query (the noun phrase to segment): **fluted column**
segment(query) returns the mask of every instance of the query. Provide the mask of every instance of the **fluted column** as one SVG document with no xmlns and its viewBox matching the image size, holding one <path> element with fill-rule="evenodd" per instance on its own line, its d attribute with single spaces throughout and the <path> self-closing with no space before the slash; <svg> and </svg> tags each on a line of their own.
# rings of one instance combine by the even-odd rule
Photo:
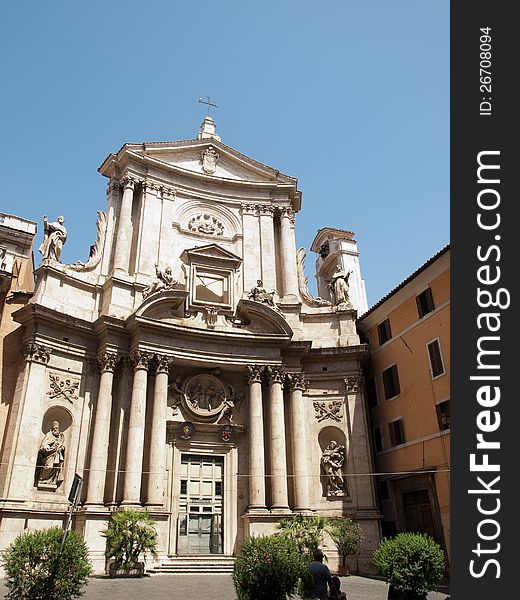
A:
<svg viewBox="0 0 520 600">
<path fill-rule="evenodd" d="M 149 468 L 149 474 L 147 492 L 147 505 L 163 506 L 164 502 L 165 445 L 166 441 L 166 416 L 168 389 L 168 376 L 169 368 L 173 361 L 170 357 L 164 356 L 158 356 L 157 366 L 155 380 L 150 441 Z"/>
<path fill-rule="evenodd" d="M 307 432 L 303 394 L 306 387 L 304 378 L 302 373 L 296 373 L 288 376 L 290 383 L 290 403 L 291 425 L 291 447 L 293 460 L 294 488 L 294 510 L 302 511 L 310 509 L 309 500 L 308 473 L 309 475 Z"/>
<path fill-rule="evenodd" d="M 142 474 L 143 450 L 145 427 L 146 399 L 147 387 L 147 372 L 150 356 L 145 353 L 137 351 L 132 353 L 131 360 L 134 367 L 134 373 L 127 440 L 123 497 L 122 505 L 135 505 L 140 504 L 140 493 Z"/>
<path fill-rule="evenodd" d="M 285 425 L 284 414 L 283 385 L 285 377 L 285 373 L 283 369 L 279 367 L 267 367 L 267 371 L 269 376 L 269 426 L 270 436 L 269 443 L 270 451 L 271 473 L 270 481 L 271 491 L 271 510 L 278 511 L 288 511 L 288 497 L 286 455 Z"/>
<path fill-rule="evenodd" d="M 262 383 L 261 379 L 262 371 L 261 367 L 255 365 L 253 366 L 247 366 L 247 381 L 249 385 L 249 503 L 248 512 L 266 511 L 265 492 L 265 467 L 264 444 L 263 410 L 262 405 Z"/>
<path fill-rule="evenodd" d="M 123 192 L 117 225 L 116 243 L 114 257 L 114 271 L 120 274 L 128 273 L 132 224 L 131 218 L 135 180 L 131 177 L 124 177 L 121 182 L 123 188 Z"/>
<path fill-rule="evenodd" d="M 110 424 L 112 405 L 112 392 L 113 378 L 116 362 L 116 353 L 105 353 L 98 357 L 98 362 L 101 372 L 93 430 L 92 447 L 90 459 L 90 468 L 88 476 L 87 497 L 86 504 L 102 505 L 104 501 L 104 493 L 108 455 L 107 450 L 109 444 Z"/>
<path fill-rule="evenodd" d="M 296 252 L 292 230 L 292 224 L 294 217 L 294 212 L 287 208 L 280 209 L 280 221 L 281 233 L 280 237 L 282 260 L 282 277 L 284 297 L 288 295 L 297 299 L 298 295 L 298 289 L 296 263 Z"/>
</svg>

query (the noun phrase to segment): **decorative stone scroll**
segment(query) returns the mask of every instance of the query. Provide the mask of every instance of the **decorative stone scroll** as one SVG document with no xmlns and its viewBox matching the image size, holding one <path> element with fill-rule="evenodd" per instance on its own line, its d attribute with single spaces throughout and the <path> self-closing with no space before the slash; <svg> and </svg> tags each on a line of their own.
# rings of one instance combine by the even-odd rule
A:
<svg viewBox="0 0 520 600">
<path fill-rule="evenodd" d="M 316 307 L 331 306 L 330 302 L 320 297 L 315 297 L 310 294 L 307 286 L 308 278 L 305 274 L 305 263 L 306 251 L 302 246 L 297 253 L 297 269 L 299 293 L 305 304 L 309 306 Z"/>
<path fill-rule="evenodd" d="M 209 213 L 200 213 L 191 218 L 188 224 L 188 229 L 193 232 L 208 235 L 222 236 L 224 233 L 224 224 L 213 215 Z"/>
<path fill-rule="evenodd" d="M 49 372 L 50 388 L 47 394 L 50 400 L 60 399 L 64 399 L 71 403 L 78 398 L 78 392 L 80 381 L 81 380 L 68 377 L 63 377 L 56 373 Z"/>
<path fill-rule="evenodd" d="M 316 418 L 318 422 L 324 421 L 326 419 L 330 419 L 335 421 L 340 422 L 342 418 L 342 413 L 343 401 L 339 400 L 333 400 L 332 402 L 318 401 L 314 401 L 313 404 L 316 414 Z"/>
<path fill-rule="evenodd" d="M 104 247 L 107 225 L 107 219 L 105 213 L 101 211 L 97 211 L 97 238 L 95 243 L 90 248 L 89 258 L 86 264 L 80 261 L 76 261 L 75 263 L 66 265 L 66 268 L 78 272 L 88 272 L 94 270 L 101 260 L 103 247 Z M 118 182 L 113 182 L 114 186 Z"/>
</svg>

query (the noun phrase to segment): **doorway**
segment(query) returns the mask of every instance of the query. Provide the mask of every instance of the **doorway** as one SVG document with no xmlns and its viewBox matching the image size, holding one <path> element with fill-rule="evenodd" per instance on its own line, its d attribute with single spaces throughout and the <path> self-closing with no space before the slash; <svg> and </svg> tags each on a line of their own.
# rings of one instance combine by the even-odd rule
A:
<svg viewBox="0 0 520 600">
<path fill-rule="evenodd" d="M 179 484 L 179 505 L 177 554 L 223 554 L 223 549 L 223 492 L 224 460 L 222 456 L 211 456 L 191 454 L 182 454 Z"/>
</svg>

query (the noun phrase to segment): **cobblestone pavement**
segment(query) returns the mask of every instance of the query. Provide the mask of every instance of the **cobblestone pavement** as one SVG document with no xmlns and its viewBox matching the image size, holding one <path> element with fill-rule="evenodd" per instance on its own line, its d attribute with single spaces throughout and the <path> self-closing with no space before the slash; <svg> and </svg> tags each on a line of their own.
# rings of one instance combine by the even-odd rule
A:
<svg viewBox="0 0 520 600">
<path fill-rule="evenodd" d="M 124 579 L 94 578 L 90 581 L 82 598 L 86 600 L 219 600 L 236 600 L 231 575 L 169 575 L 165 574 L 135 579 Z M 387 600 L 387 584 L 378 580 L 355 576 L 341 578 L 342 590 L 346 592 L 349 600 Z M 432 592 L 428 595 L 428 600 L 445 600 L 448 593 Z M 6 590 L 4 584 L 0 580 L 0 598 L 5 598 Z"/>
</svg>

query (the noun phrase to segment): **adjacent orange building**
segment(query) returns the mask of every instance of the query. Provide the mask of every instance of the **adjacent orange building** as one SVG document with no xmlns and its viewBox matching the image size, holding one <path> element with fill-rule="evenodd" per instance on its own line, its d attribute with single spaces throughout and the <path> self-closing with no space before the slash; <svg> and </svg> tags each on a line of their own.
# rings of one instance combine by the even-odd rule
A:
<svg viewBox="0 0 520 600">
<path fill-rule="evenodd" d="M 13 320 L 12 314 L 27 303 L 33 293 L 35 285 L 34 278 L 33 244 L 36 233 L 36 223 L 26 219 L 0 212 L 0 371 L 2 375 L 0 385 L 0 432 L 4 431 L 9 408 L 14 392 L 18 370 L 23 328 Z M 5 438 L 2 442 L 2 447 L 6 442 Z"/>
<path fill-rule="evenodd" d="M 450 271 L 450 249 L 446 246 L 385 297 L 359 318 L 358 327 L 370 349 L 370 357 L 366 366 L 366 381 L 368 408 L 370 415 L 375 468 L 377 472 L 383 535 L 389 535 L 402 531 L 416 531 L 428 533 L 450 553 Z"/>
</svg>

